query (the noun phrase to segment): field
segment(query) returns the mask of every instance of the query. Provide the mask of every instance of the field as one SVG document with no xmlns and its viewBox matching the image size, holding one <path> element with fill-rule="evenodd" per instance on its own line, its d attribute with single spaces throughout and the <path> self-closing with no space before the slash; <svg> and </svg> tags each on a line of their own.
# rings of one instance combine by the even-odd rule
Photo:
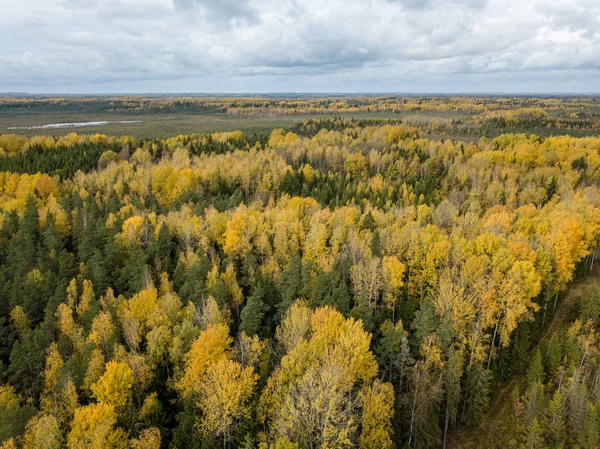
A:
<svg viewBox="0 0 600 449">
<path fill-rule="evenodd" d="M 54 135 L 63 135 L 73 132 L 84 134 L 105 134 L 111 136 L 132 136 L 140 139 L 167 138 L 181 134 L 206 133 L 240 130 L 248 134 L 269 134 L 273 128 L 287 128 L 307 118 L 332 118 L 333 114 L 298 116 L 290 116 L 286 115 L 242 117 L 223 114 L 205 115 L 188 115 L 166 114 L 140 115 L 114 114 L 25 114 L 21 115 L 9 114 L 0 115 L 0 133 L 16 133 L 30 137 L 36 135 L 48 133 Z M 108 121 L 113 123 L 94 126 L 76 126 L 59 129 L 10 129 L 14 127 L 25 127 L 38 126 L 57 123 L 92 122 Z M 342 114 L 348 118 L 394 118 L 393 114 Z M 114 123 L 118 121 L 139 121 L 139 123 Z"/>
<path fill-rule="evenodd" d="M 132 136 L 139 139 L 168 138 L 179 134 L 208 133 L 239 130 L 249 134 L 268 134 L 274 128 L 288 128 L 306 119 L 328 118 L 395 119 L 420 128 L 429 136 L 475 140 L 482 136 L 494 137 L 504 132 L 535 132 L 541 135 L 569 134 L 577 136 L 594 135 L 600 128 L 600 100 L 594 97 L 541 98 L 529 97 L 491 97 L 479 99 L 471 97 L 429 97 L 421 101 L 418 97 L 334 97 L 325 102 L 319 98 L 307 97 L 255 98 L 233 97 L 137 97 L 127 98 L 71 96 L 67 97 L 0 97 L 0 133 L 14 133 L 29 137 L 42 134 L 63 135 L 73 132 L 84 134 L 104 134 L 110 136 Z M 104 121 L 109 123 L 92 126 L 71 126 L 58 129 L 29 128 L 44 125 Z M 528 116 L 530 110 L 547 107 L 544 117 Z M 525 112 L 523 117 L 514 116 L 520 110 Z M 288 102 L 293 104 L 289 107 L 280 107 Z"/>
</svg>

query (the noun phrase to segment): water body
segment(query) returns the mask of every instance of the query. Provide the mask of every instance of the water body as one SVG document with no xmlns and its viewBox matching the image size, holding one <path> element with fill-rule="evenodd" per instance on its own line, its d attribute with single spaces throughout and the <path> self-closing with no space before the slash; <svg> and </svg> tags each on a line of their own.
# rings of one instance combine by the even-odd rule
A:
<svg viewBox="0 0 600 449">
<path fill-rule="evenodd" d="M 56 129 L 76 127 L 94 126 L 101 125 L 117 123 L 119 124 L 140 123 L 143 121 L 139 120 L 130 120 L 128 121 L 104 121 L 82 122 L 78 122 L 58 123 L 52 124 L 31 126 L 19 127 L 9 127 L 7 128 L 13 130 L 22 129 L 28 130 L 39 129 Z"/>
</svg>

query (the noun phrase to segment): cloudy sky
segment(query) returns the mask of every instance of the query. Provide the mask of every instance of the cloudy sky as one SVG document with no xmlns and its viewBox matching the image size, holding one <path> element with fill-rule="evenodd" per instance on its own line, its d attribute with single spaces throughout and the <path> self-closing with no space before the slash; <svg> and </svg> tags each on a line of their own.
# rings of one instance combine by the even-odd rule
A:
<svg viewBox="0 0 600 449">
<path fill-rule="evenodd" d="M 97 93 L 133 92 L 407 92 L 600 92 L 600 0 L 0 0 L 0 91 Z"/>
</svg>

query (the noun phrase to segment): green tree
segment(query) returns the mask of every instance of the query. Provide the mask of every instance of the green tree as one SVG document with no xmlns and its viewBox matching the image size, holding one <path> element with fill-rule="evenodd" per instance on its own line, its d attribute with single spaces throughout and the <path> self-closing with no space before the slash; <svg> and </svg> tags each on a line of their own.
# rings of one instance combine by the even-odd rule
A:
<svg viewBox="0 0 600 449">
<path fill-rule="evenodd" d="M 267 307 L 264 301 L 266 294 L 263 285 L 257 285 L 253 293 L 247 300 L 246 304 L 241 312 L 241 317 L 240 330 L 251 336 L 258 334 L 263 323 L 263 319 L 267 311 Z"/>
</svg>

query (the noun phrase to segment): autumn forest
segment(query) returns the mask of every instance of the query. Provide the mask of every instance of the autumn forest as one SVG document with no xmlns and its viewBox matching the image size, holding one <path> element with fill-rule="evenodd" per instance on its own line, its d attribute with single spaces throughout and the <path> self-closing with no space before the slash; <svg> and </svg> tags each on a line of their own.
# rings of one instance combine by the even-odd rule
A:
<svg viewBox="0 0 600 449">
<path fill-rule="evenodd" d="M 102 448 L 197 449 L 580 448 L 600 448 L 600 261 L 600 97 L 370 97 L 50 97 L 0 96 L 0 124 L 78 122 L 81 115 L 108 123 L 91 129 L 0 129 L 0 448 L 5 449 Z M 131 135 L 119 134 L 124 126 L 131 126 Z"/>
</svg>

